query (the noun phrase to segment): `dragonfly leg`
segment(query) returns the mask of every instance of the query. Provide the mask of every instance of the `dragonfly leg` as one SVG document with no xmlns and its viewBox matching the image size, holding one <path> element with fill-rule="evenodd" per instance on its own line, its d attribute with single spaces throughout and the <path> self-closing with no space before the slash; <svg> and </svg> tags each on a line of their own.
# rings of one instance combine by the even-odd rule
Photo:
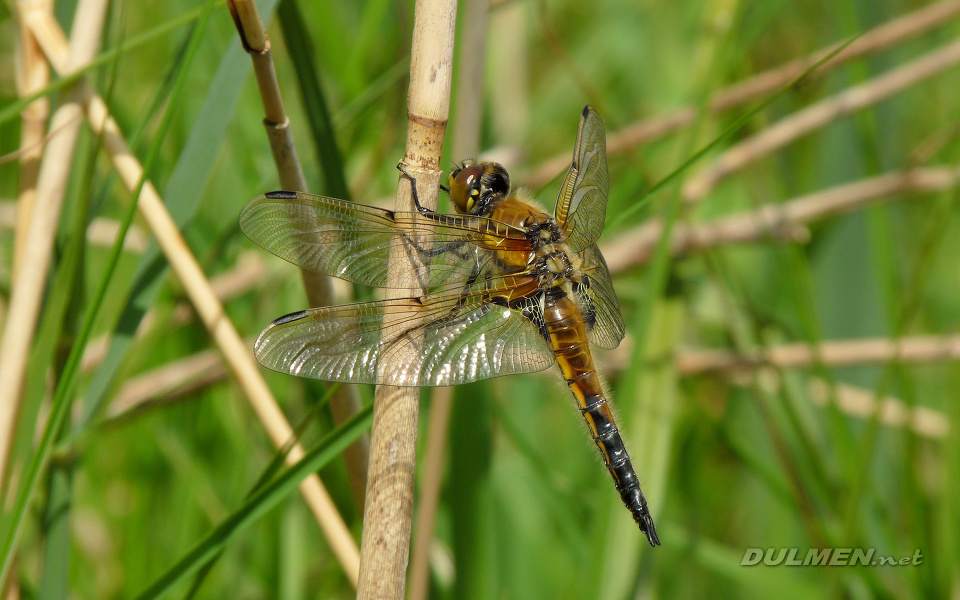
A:
<svg viewBox="0 0 960 600">
<path fill-rule="evenodd" d="M 397 168 L 403 176 L 410 180 L 412 189 L 412 194 L 415 206 L 418 212 L 422 214 L 436 214 L 436 212 L 421 205 L 417 188 L 417 181 L 406 169 L 402 159 L 397 165 Z"/>
</svg>

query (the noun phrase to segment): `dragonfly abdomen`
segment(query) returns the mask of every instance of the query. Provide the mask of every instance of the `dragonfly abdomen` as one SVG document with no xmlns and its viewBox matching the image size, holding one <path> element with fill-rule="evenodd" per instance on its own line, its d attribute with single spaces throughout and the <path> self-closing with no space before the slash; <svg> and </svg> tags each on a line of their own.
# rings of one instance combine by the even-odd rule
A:
<svg viewBox="0 0 960 600">
<path fill-rule="evenodd" d="M 579 306 L 563 292 L 550 290 L 547 294 L 544 313 L 550 344 L 567 384 L 574 396 L 592 437 L 622 499 L 653 547 L 660 543 L 645 499 L 640 488 L 640 483 L 621 437 L 594 367 L 587 339 L 586 330 Z"/>
</svg>

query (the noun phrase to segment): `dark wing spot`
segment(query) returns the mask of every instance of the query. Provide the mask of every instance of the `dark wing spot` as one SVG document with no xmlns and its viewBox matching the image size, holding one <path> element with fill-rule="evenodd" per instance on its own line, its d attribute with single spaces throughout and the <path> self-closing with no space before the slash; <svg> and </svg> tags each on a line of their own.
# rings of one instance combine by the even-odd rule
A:
<svg viewBox="0 0 960 600">
<path fill-rule="evenodd" d="M 280 190 L 266 193 L 265 196 L 266 198 L 271 199 L 292 200 L 297 198 L 297 193 L 292 191 Z"/>
<path fill-rule="evenodd" d="M 294 321 L 301 319 L 307 315 L 307 310 L 302 310 L 296 312 L 285 315 L 276 319 L 271 323 L 274 325 L 282 325 Z"/>
</svg>

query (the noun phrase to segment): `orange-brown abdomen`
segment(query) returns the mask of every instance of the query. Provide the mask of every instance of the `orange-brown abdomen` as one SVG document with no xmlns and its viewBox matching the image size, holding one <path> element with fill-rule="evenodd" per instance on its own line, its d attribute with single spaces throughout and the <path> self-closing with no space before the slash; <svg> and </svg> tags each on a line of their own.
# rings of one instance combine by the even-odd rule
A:
<svg viewBox="0 0 960 600">
<path fill-rule="evenodd" d="M 580 411 L 588 426 L 592 437 L 613 479 L 622 500 L 652 545 L 659 545 L 659 540 L 636 474 L 619 433 L 596 373 L 590 352 L 583 316 L 579 306 L 558 287 L 547 291 L 544 312 L 546 328 L 549 333 L 549 342 L 566 381 L 577 401 Z"/>
</svg>

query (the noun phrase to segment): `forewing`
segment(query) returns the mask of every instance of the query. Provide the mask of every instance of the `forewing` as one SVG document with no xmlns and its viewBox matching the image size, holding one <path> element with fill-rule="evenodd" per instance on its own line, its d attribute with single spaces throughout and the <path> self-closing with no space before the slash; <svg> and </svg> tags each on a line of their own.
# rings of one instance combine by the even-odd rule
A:
<svg viewBox="0 0 960 600">
<path fill-rule="evenodd" d="M 581 116 L 577 140 L 572 163 L 563 181 L 555 210 L 555 217 L 569 246 L 577 252 L 598 241 L 604 225 L 609 183 L 606 155 L 605 129 L 599 116 L 591 107 L 586 106 Z"/>
<path fill-rule="evenodd" d="M 455 385 L 510 374 L 534 372 L 549 367 L 556 359 L 532 320 L 536 315 L 523 316 L 524 308 L 512 309 L 485 301 L 477 294 L 461 298 L 443 297 L 432 300 L 401 299 L 313 309 L 292 314 L 277 320 L 261 333 L 254 347 L 258 361 L 270 369 L 294 375 L 332 381 L 403 386 L 438 386 Z M 384 339 L 383 322 L 387 315 L 395 333 Z"/>
<path fill-rule="evenodd" d="M 574 290 L 580 301 L 588 327 L 588 339 L 597 346 L 609 349 L 617 347 L 624 337 L 625 328 L 618 301 L 606 263 L 597 245 L 593 244 L 581 253 L 581 270 L 587 277 L 586 282 L 574 285 Z"/>
<path fill-rule="evenodd" d="M 411 273 L 425 288 L 452 287 L 483 274 L 495 272 L 497 262 L 491 245 L 499 242 L 501 249 L 522 249 L 530 246 L 522 232 L 495 221 L 471 216 L 437 215 L 433 218 L 412 213 L 396 212 L 337 199 L 299 192 L 272 192 L 253 199 L 240 214 L 240 227 L 250 239 L 265 249 L 304 269 L 375 287 L 395 287 L 392 281 L 404 281 Z M 391 254 L 396 249 L 401 249 L 408 258 L 388 273 Z"/>
</svg>

